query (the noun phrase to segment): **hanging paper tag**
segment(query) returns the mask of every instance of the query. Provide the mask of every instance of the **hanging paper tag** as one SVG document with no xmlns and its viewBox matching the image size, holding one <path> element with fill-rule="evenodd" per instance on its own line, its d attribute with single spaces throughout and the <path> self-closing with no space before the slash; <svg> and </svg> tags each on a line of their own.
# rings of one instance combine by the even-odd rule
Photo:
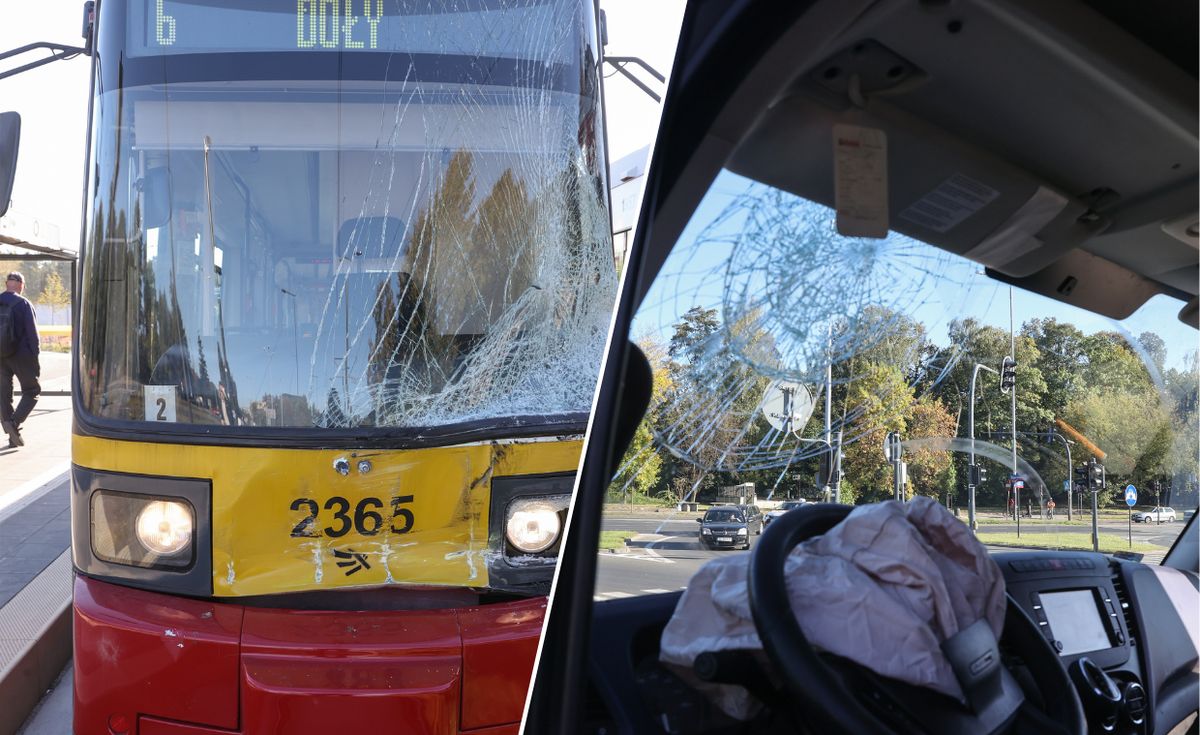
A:
<svg viewBox="0 0 1200 735">
<path fill-rule="evenodd" d="M 885 238 L 888 232 L 888 189 L 886 135 L 882 130 L 842 124 L 833 127 L 836 224 L 839 234 L 850 237 Z"/>
</svg>

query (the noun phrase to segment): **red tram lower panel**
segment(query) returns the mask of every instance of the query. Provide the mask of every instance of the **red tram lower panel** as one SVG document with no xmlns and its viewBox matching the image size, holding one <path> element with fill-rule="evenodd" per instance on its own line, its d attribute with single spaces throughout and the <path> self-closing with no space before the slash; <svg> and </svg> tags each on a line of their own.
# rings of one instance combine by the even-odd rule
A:
<svg viewBox="0 0 1200 735">
<path fill-rule="evenodd" d="M 359 732 L 499 735 L 517 732 L 545 610 L 545 598 L 453 609 L 401 611 L 301 611 L 255 608 L 142 591 L 77 576 L 74 595 L 75 735 L 174 735 Z"/>
</svg>

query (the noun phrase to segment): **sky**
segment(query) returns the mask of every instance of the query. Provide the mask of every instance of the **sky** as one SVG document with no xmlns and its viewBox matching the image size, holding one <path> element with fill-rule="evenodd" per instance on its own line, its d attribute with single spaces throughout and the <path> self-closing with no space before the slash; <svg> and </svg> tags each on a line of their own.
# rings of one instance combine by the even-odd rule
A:
<svg viewBox="0 0 1200 735">
<path fill-rule="evenodd" d="M 17 174 L 12 200 L 13 212 L 59 226 L 62 248 L 77 250 L 80 224 L 90 59 L 82 56 L 66 61 L 59 61 L 0 81 L 0 111 L 18 111 L 22 116 L 22 132 Z M 609 56 L 638 56 L 664 74 L 669 75 L 685 0 L 602 0 L 601 4 L 608 21 Z M 37 41 L 49 41 L 74 46 L 81 45 L 82 0 L 40 0 L 36 3 L 0 2 L 0 50 L 4 51 Z M 661 106 L 606 65 L 606 99 L 610 161 L 653 143 Z M 9 69 L 47 54 L 39 50 L 0 63 L 0 69 Z M 641 72 L 638 76 L 660 92 L 666 87 Z"/>
<path fill-rule="evenodd" d="M 57 225 L 60 231 L 60 248 L 77 250 L 80 218 L 88 99 L 89 58 L 80 56 L 67 61 L 59 61 L 0 81 L 0 111 L 16 111 L 22 115 L 22 127 L 16 178 L 11 202 L 14 211 Z M 0 50 L 5 51 L 34 42 L 45 41 L 74 46 L 82 46 L 83 0 L 39 0 L 35 3 L 0 2 Z M 49 55 L 44 49 L 0 62 L 0 69 L 9 69 Z"/>
</svg>

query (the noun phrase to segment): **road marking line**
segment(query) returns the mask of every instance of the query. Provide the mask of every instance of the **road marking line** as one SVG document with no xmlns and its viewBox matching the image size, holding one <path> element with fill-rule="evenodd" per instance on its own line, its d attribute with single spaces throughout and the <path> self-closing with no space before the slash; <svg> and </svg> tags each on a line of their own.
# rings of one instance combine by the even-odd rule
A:
<svg viewBox="0 0 1200 735">
<path fill-rule="evenodd" d="M 670 590 L 658 588 L 653 588 L 651 589 L 643 589 L 642 592 L 649 594 L 659 594 L 666 593 L 670 592 Z"/>
<path fill-rule="evenodd" d="M 610 592 L 600 593 L 602 595 L 612 599 L 617 599 L 628 598 L 636 596 L 634 593 L 630 593 L 617 591 L 608 591 Z"/>
<path fill-rule="evenodd" d="M 645 547 L 645 551 L 652 556 L 669 561 L 659 555 L 653 548 L 655 544 L 677 539 L 679 537 L 671 536 L 666 536 L 661 539 L 651 542 Z"/>
<path fill-rule="evenodd" d="M 611 554 L 601 553 L 597 556 L 602 559 L 626 559 L 657 563 L 674 564 L 673 560 L 655 555 L 653 556 L 643 554 L 629 553 Z"/>
<path fill-rule="evenodd" d="M 624 558 L 646 562 L 672 564 L 676 563 L 672 560 L 656 555 L 624 555 Z"/>
</svg>

